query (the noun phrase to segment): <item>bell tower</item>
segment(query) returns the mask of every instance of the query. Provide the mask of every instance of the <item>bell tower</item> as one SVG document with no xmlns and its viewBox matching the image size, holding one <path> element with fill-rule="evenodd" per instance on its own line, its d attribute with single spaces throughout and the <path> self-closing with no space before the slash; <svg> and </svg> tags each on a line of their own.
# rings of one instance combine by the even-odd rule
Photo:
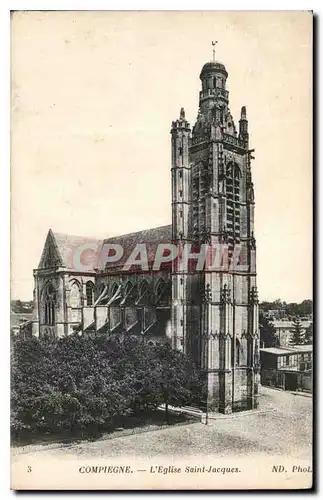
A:
<svg viewBox="0 0 323 500">
<path fill-rule="evenodd" d="M 238 131 L 229 108 L 229 93 L 227 89 L 228 72 L 222 63 L 214 60 L 203 65 L 200 75 L 201 85 L 198 114 L 192 133 L 187 128 L 185 138 L 188 154 L 183 156 L 182 167 L 185 171 L 182 203 L 187 203 L 186 208 L 174 208 L 176 190 L 173 183 L 173 234 L 177 242 L 184 240 L 199 248 L 207 246 L 211 255 L 222 255 L 215 262 L 206 263 L 202 271 L 188 272 L 183 280 L 185 291 L 181 304 L 186 304 L 182 311 L 185 317 L 179 330 L 173 321 L 173 329 L 186 339 L 182 347 L 194 357 L 205 372 L 208 395 L 207 405 L 209 410 L 226 413 L 257 407 L 259 376 L 259 347 L 258 300 L 256 282 L 256 244 L 254 234 L 254 193 L 251 170 L 252 152 L 249 148 L 249 137 L 246 107 L 242 106 Z M 183 210 L 184 217 L 181 237 L 178 227 L 177 210 Z M 172 125 L 172 150 L 174 151 L 174 137 L 178 137 L 179 125 Z M 173 273 L 173 300 L 177 300 L 174 278 Z M 173 155 L 172 176 L 175 167 Z"/>
</svg>

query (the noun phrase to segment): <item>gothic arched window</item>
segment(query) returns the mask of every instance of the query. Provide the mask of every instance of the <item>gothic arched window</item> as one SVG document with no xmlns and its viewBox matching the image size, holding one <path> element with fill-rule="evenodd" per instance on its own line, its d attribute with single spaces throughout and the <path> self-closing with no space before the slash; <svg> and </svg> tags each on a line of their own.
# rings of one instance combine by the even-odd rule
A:
<svg viewBox="0 0 323 500">
<path fill-rule="evenodd" d="M 120 305 L 120 301 L 122 298 L 121 291 L 121 287 L 120 283 L 114 282 L 111 286 L 110 292 L 109 295 L 109 299 L 107 303 L 107 305 L 112 306 Z"/>
<path fill-rule="evenodd" d="M 118 283 L 114 282 L 112 286 L 110 292 L 110 298 L 114 297 L 114 294 L 115 296 L 117 292 L 119 287 Z"/>
<path fill-rule="evenodd" d="M 104 283 L 101 283 L 97 284 L 95 289 L 96 291 L 96 299 L 98 299 L 103 292 L 105 290 L 106 286 Z"/>
<path fill-rule="evenodd" d="M 127 305 L 134 305 L 137 298 L 137 289 L 134 283 L 128 280 L 124 288 L 124 296 L 123 303 L 127 303 Z"/>
<path fill-rule="evenodd" d="M 139 287 L 139 291 L 138 304 L 143 304 L 146 302 L 148 302 L 148 298 L 150 289 L 148 282 L 144 279 L 140 282 Z"/>
<path fill-rule="evenodd" d="M 89 280 L 86 284 L 86 300 L 87 306 L 92 306 L 94 302 L 94 284 L 90 281 Z"/>
<path fill-rule="evenodd" d="M 80 289 L 76 281 L 71 284 L 70 291 L 70 307 L 74 308 L 78 308 L 81 307 L 81 298 Z"/>
<path fill-rule="evenodd" d="M 55 290 L 52 284 L 48 284 L 46 288 L 44 298 L 44 323 L 47 325 L 54 325 L 55 323 L 55 307 L 56 297 Z"/>
<path fill-rule="evenodd" d="M 171 282 L 160 279 L 157 284 L 156 287 L 156 303 L 166 304 L 168 305 L 171 301 L 172 293 Z"/>
</svg>

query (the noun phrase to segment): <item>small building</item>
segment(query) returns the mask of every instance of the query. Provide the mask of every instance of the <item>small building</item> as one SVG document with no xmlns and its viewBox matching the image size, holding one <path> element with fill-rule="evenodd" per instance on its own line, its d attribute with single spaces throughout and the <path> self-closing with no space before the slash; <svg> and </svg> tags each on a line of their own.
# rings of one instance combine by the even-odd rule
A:
<svg viewBox="0 0 323 500">
<path fill-rule="evenodd" d="M 31 334 L 31 328 L 33 316 L 33 314 L 29 312 L 27 313 L 16 313 L 13 311 L 10 312 L 10 322 L 11 334 L 14 336 L 23 335 L 24 337 L 29 335 L 25 333 L 30 331 L 30 336 Z"/>
<path fill-rule="evenodd" d="M 312 345 L 298 345 L 291 347 L 273 347 L 260 349 L 261 371 L 261 385 L 274 386 L 285 390 L 296 391 L 303 391 L 312 392 L 312 360 L 313 350 Z"/>
<path fill-rule="evenodd" d="M 281 308 L 282 309 L 270 309 L 264 313 L 264 316 L 270 320 L 276 320 L 283 319 L 285 316 L 285 309 Z"/>
<path fill-rule="evenodd" d="M 276 334 L 279 340 L 280 346 L 289 346 L 292 338 L 293 332 L 294 326 L 295 328 L 294 322 L 286 319 L 276 320 L 272 321 L 272 323 L 275 328 Z M 311 326 L 312 322 L 310 319 L 300 318 L 301 323 L 302 333 L 305 333 L 305 330 Z"/>
</svg>

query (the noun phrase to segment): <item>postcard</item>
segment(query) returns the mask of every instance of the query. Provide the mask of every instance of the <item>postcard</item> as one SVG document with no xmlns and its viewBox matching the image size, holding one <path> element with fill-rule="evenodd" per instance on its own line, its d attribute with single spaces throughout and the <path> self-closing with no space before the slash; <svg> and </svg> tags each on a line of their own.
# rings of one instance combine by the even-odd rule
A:
<svg viewBox="0 0 323 500">
<path fill-rule="evenodd" d="M 11 13 L 11 484 L 12 490 L 180 490 L 311 489 L 313 482 L 312 445 L 313 352 L 312 257 L 312 88 L 313 12 L 299 11 L 15 11 Z"/>
</svg>

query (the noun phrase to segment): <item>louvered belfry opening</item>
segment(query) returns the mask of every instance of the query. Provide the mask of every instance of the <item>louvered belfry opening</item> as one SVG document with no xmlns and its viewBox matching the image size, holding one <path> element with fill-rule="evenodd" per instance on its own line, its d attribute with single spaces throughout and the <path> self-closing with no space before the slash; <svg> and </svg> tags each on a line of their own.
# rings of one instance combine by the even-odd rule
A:
<svg viewBox="0 0 323 500">
<path fill-rule="evenodd" d="M 228 246 L 229 256 L 231 256 L 233 251 L 234 245 L 240 242 L 240 176 L 240 170 L 237 164 L 233 163 L 230 163 L 227 168 L 226 186 L 227 204 L 227 222 L 228 242 Z"/>
</svg>

